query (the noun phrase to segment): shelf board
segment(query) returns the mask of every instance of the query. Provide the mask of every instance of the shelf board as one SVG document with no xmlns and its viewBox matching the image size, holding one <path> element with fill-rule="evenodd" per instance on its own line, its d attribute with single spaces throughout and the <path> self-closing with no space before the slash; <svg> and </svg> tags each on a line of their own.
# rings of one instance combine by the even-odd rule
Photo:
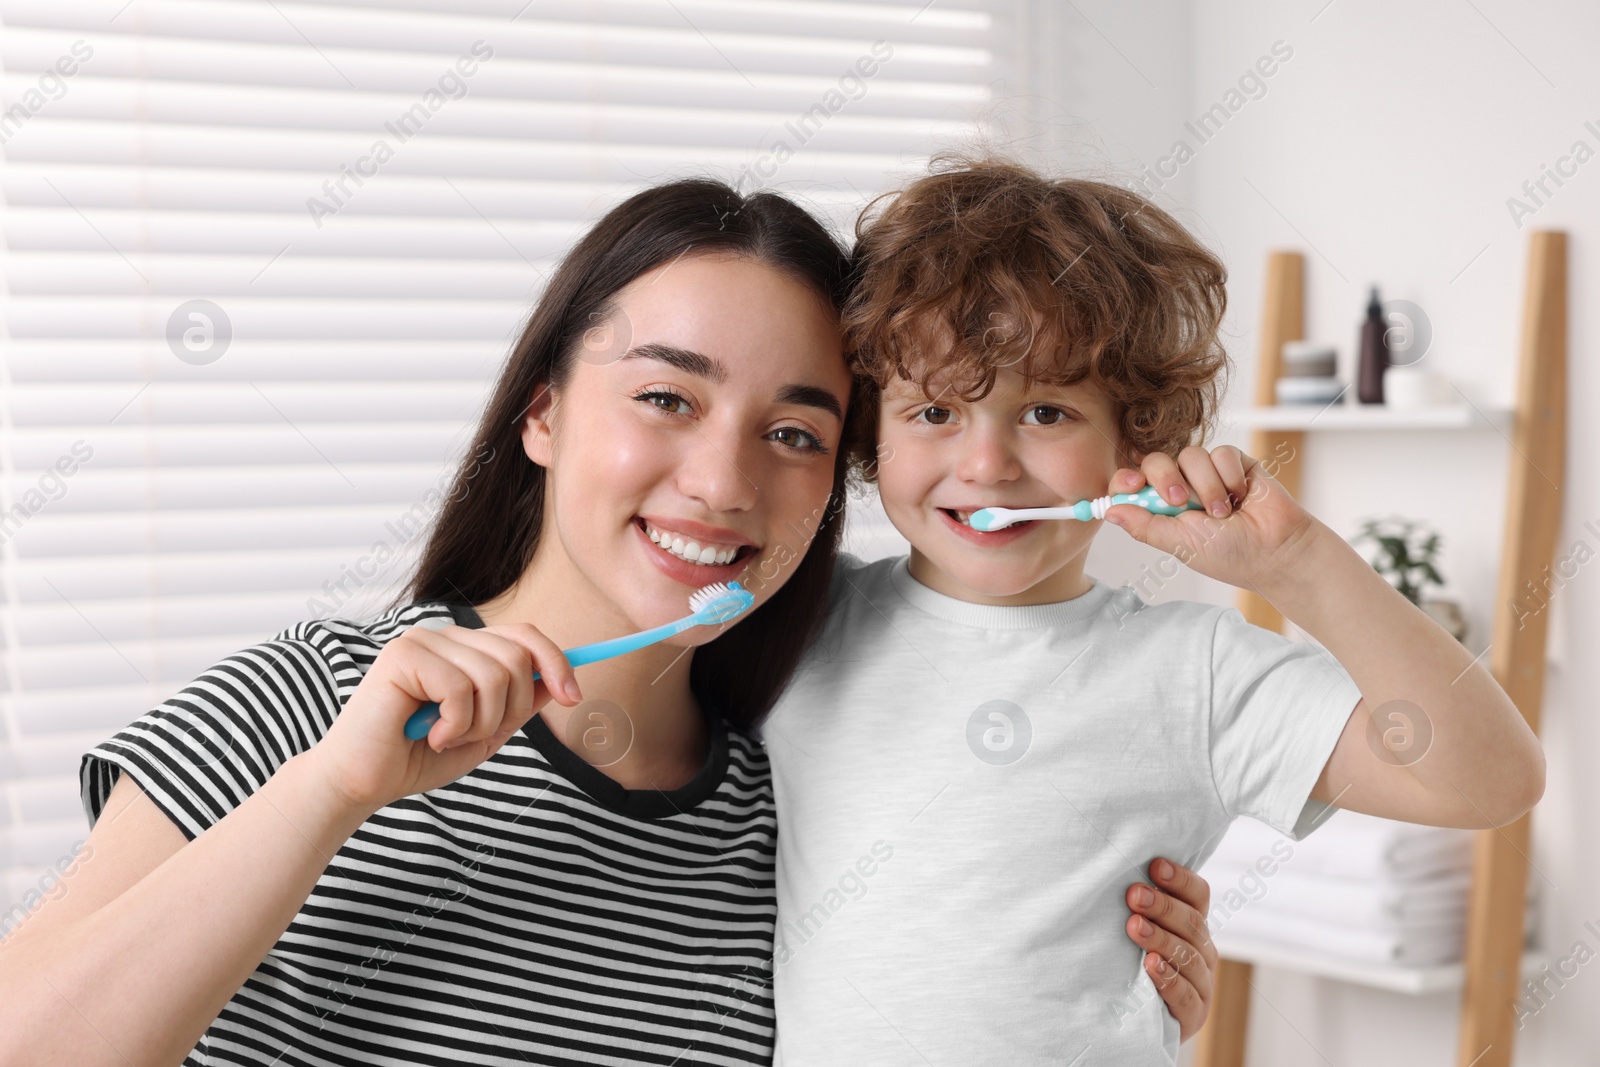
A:
<svg viewBox="0 0 1600 1067">
<path fill-rule="evenodd" d="M 1506 407 L 1476 407 L 1464 404 L 1412 409 L 1393 409 L 1380 405 L 1353 404 L 1341 401 L 1330 405 L 1301 404 L 1224 409 L 1219 420 L 1223 424 L 1245 429 L 1290 430 L 1415 430 L 1494 428 L 1503 432 L 1509 431 L 1513 420 L 1513 409 Z"/>
<path fill-rule="evenodd" d="M 1464 964 L 1460 962 L 1429 966 L 1413 966 L 1373 963 L 1255 939 L 1218 933 L 1214 938 L 1220 957 L 1262 966 L 1279 967 L 1301 973 L 1394 992 L 1416 995 L 1460 989 L 1464 982 Z M 1523 954 L 1522 972 L 1526 977 L 1549 962 L 1548 954 L 1529 950 Z"/>
</svg>

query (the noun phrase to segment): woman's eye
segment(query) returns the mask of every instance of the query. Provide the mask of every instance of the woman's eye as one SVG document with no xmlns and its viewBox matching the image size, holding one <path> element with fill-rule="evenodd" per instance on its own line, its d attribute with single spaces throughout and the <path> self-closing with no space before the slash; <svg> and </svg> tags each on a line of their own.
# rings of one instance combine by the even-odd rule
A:
<svg viewBox="0 0 1600 1067">
<path fill-rule="evenodd" d="M 1037 405 L 1029 410 L 1028 417 L 1025 421 L 1029 424 L 1046 425 L 1053 425 L 1070 417 L 1063 410 L 1049 405 Z"/>
<path fill-rule="evenodd" d="M 935 406 L 931 406 L 921 410 L 918 415 L 920 419 L 932 425 L 943 425 L 947 423 L 951 414 L 951 410 Z"/>
<path fill-rule="evenodd" d="M 797 451 L 807 451 L 825 454 L 829 451 L 821 440 L 814 434 L 798 427 L 781 427 L 770 435 L 786 446 Z"/>
<path fill-rule="evenodd" d="M 636 394 L 634 399 L 650 405 L 667 414 L 678 415 L 689 415 L 687 399 L 679 394 L 665 390 L 652 390 Z"/>
<path fill-rule="evenodd" d="M 685 417 L 693 415 L 692 405 L 687 397 L 669 389 L 652 389 L 635 394 L 632 399 L 646 404 L 671 417 Z M 828 454 L 829 450 L 819 436 L 800 427 L 789 426 L 780 428 L 767 435 L 794 452 L 805 453 Z"/>
</svg>

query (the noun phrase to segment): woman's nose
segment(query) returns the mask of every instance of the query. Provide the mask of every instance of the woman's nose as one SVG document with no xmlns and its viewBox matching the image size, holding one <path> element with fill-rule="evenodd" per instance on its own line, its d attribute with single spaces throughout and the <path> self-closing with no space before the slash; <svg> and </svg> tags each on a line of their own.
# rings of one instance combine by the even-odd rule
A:
<svg viewBox="0 0 1600 1067">
<path fill-rule="evenodd" d="M 740 433 L 720 432 L 716 428 L 696 427 L 678 473 L 678 485 L 681 492 L 702 502 L 708 510 L 718 512 L 747 510 L 754 505 L 760 494 L 759 475 L 750 446 Z"/>
</svg>

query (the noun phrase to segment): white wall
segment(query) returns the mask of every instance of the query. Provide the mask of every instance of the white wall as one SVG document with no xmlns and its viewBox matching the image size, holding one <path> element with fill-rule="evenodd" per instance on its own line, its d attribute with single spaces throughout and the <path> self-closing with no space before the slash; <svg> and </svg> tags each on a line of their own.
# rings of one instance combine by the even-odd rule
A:
<svg viewBox="0 0 1600 1067">
<path fill-rule="evenodd" d="M 1581 140 L 1599 151 L 1599 79 L 1585 48 L 1600 40 L 1600 12 L 1576 1 L 1529 6 L 1429 2 L 1400 5 L 1342 0 L 1326 8 L 1196 0 L 1193 19 L 1195 106 L 1203 107 L 1273 40 L 1282 38 L 1296 50 L 1262 99 L 1247 104 L 1195 162 L 1194 201 L 1235 271 L 1233 322 L 1252 361 L 1264 248 L 1291 244 L 1308 249 L 1308 335 L 1351 346 L 1367 282 L 1426 308 L 1435 329 L 1429 360 L 1476 403 L 1512 400 L 1528 230 L 1538 226 L 1569 230 L 1570 301 L 1567 504 L 1556 556 L 1587 557 L 1600 547 L 1600 508 L 1595 423 L 1585 412 L 1600 396 L 1600 383 L 1585 356 L 1593 347 L 1594 238 L 1600 234 L 1600 159 L 1591 159 L 1518 228 L 1506 201 Z M 1473 619 L 1475 652 L 1486 645 L 1499 561 L 1502 498 L 1509 445 L 1489 430 L 1426 440 L 1387 435 L 1311 452 L 1304 496 L 1309 508 L 1346 533 L 1358 515 L 1381 508 L 1434 518 L 1447 536 L 1445 571 Z M 1600 807 L 1589 766 L 1600 752 L 1600 733 L 1588 711 L 1600 674 L 1590 656 L 1600 629 L 1600 580 L 1584 565 L 1552 602 L 1553 663 L 1547 680 L 1543 729 L 1550 769 L 1546 798 L 1536 813 L 1534 863 L 1548 900 L 1539 928 L 1544 945 L 1564 955 L 1580 939 L 1599 952 L 1600 943 L 1583 924 L 1600 917 L 1594 889 L 1593 816 Z M 1251 1029 L 1253 1064 L 1312 1061 L 1312 1047 L 1333 1063 L 1418 1067 L 1455 1063 L 1456 997 L 1404 998 L 1294 976 L 1262 973 Z M 1600 1044 L 1600 967 L 1584 969 L 1518 1034 L 1518 1064 L 1582 1063 Z M 1420 499 L 1410 492 L 1418 480 L 1430 486 Z"/>
<path fill-rule="evenodd" d="M 1181 138 L 1197 150 L 1157 198 L 1222 255 L 1230 268 L 1229 348 L 1238 365 L 1231 389 L 1240 403 L 1253 394 L 1263 263 L 1270 248 L 1298 248 L 1307 255 L 1307 335 L 1341 346 L 1341 373 L 1348 381 L 1368 284 L 1425 308 L 1435 333 L 1427 360 L 1478 405 L 1512 401 L 1528 230 L 1539 226 L 1569 231 L 1570 301 L 1567 500 L 1555 554 L 1573 559 L 1551 606 L 1551 655 L 1542 728 L 1549 764 L 1548 791 L 1535 816 L 1533 861 L 1547 901 L 1538 927 L 1544 944 L 1565 956 L 1579 939 L 1600 954 L 1586 921 L 1600 927 L 1600 865 L 1591 846 L 1600 793 L 1591 767 L 1600 755 L 1600 733 L 1588 695 L 1600 690 L 1600 565 L 1583 562 L 1600 554 L 1600 434 L 1591 413 L 1600 389 L 1589 355 L 1594 346 L 1595 241 L 1600 235 L 1600 82 L 1591 52 L 1600 39 L 1600 10 L 1576 0 L 1516 6 L 1503 0 L 1422 0 L 1404 5 L 1364 0 L 1117 3 L 1081 0 L 1072 5 L 1018 4 L 1040 27 L 1030 65 L 1020 57 L 1013 86 L 1028 103 L 1017 124 L 1058 152 L 1061 166 L 1087 177 L 1154 164 Z M 1302 500 L 1322 520 L 1349 537 L 1364 516 L 1397 513 L 1432 520 L 1444 534 L 1443 572 L 1470 615 L 1469 647 L 1484 650 L 1493 614 L 1509 444 L 1489 428 L 1444 434 L 1310 435 Z M 1444 1067 L 1455 1060 L 1456 996 L 1403 997 L 1258 967 L 1251 1023 L 1251 1064 L 1322 1063 L 1368 1067 Z M 1584 966 L 1517 1035 L 1517 1065 L 1563 1065 L 1600 1061 L 1600 962 Z M 1277 40 L 1293 52 L 1213 138 L 1202 145 L 1183 125 L 1217 102 Z M 1506 201 L 1582 139 L 1596 153 L 1518 228 Z M 1117 581 L 1154 557 L 1108 528 L 1089 561 L 1090 573 Z M 1233 603 L 1233 590 L 1190 575 L 1160 594 Z"/>
</svg>

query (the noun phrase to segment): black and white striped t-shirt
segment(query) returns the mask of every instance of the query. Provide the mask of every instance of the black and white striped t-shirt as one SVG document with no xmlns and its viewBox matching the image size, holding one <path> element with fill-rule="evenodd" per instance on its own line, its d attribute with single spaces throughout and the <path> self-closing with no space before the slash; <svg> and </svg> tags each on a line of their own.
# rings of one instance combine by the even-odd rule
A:
<svg viewBox="0 0 1600 1067">
<path fill-rule="evenodd" d="M 767 756 L 756 741 L 714 719 L 707 762 L 692 782 L 674 791 L 626 790 L 559 743 L 537 715 L 493 757 L 446 786 L 404 798 L 376 812 L 337 852 L 292 923 L 184 1061 L 186 1067 L 233 1065 L 657 1064 L 662 1065 L 769 1063 L 773 1039 L 772 964 L 775 822 Z M 385 643 L 421 620 L 444 618 L 475 628 L 484 624 L 469 605 L 431 602 L 394 609 L 373 620 L 306 621 L 222 660 L 180 692 L 84 755 L 80 770 L 82 798 L 92 827 L 119 773 L 126 770 L 191 841 L 258 789 L 282 763 L 322 737 Z"/>
</svg>

